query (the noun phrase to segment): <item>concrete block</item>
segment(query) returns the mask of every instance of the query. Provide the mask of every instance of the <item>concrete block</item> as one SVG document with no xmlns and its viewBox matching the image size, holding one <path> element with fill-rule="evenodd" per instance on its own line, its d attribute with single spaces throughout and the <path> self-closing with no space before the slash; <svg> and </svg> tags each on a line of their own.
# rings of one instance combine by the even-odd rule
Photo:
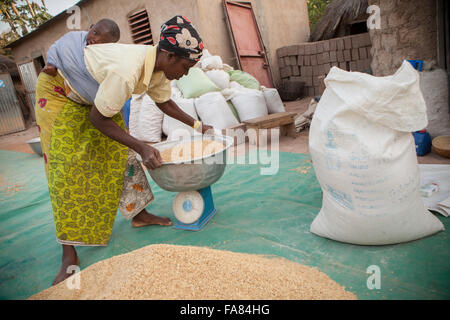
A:
<svg viewBox="0 0 450 320">
<path fill-rule="evenodd" d="M 329 61 L 332 62 L 337 62 L 337 55 L 336 51 L 330 51 L 329 54 Z"/>
<path fill-rule="evenodd" d="M 328 74 L 331 68 L 331 64 L 329 63 L 325 63 L 323 66 L 323 68 L 324 74 Z"/>
<path fill-rule="evenodd" d="M 317 54 L 317 45 L 316 43 L 312 43 L 311 46 L 311 54 Z"/>
<path fill-rule="evenodd" d="M 286 66 L 285 63 L 284 58 L 279 58 L 278 62 L 279 68 L 282 68 Z"/>
<path fill-rule="evenodd" d="M 290 64 L 290 57 L 288 56 L 286 56 L 282 59 L 284 59 L 285 65 L 285 66 L 289 66 Z"/>
<path fill-rule="evenodd" d="M 291 57 L 290 55 L 290 65 L 293 66 L 297 66 L 297 57 L 296 55 L 292 55 Z"/>
<path fill-rule="evenodd" d="M 327 63 L 331 61 L 330 60 L 329 52 L 324 52 L 322 53 L 323 59 L 323 63 Z"/>
<path fill-rule="evenodd" d="M 329 42 L 329 51 L 336 51 L 337 49 L 337 40 L 335 39 L 330 39 Z"/>
<path fill-rule="evenodd" d="M 299 55 L 304 55 L 305 53 L 305 46 L 303 45 L 298 45 L 298 50 L 297 48 L 298 54 Z"/>
<path fill-rule="evenodd" d="M 320 54 L 324 52 L 324 49 L 323 42 L 317 42 L 316 45 L 317 50 L 317 54 Z"/>
<path fill-rule="evenodd" d="M 358 60 L 357 62 L 356 60 L 357 66 L 357 70 L 362 72 L 362 70 L 363 72 L 365 68 L 364 65 L 364 60 Z"/>
<path fill-rule="evenodd" d="M 280 69 L 280 74 L 281 78 L 287 78 L 292 75 L 291 74 L 292 70 L 291 70 L 290 66 L 287 66 Z"/>
<path fill-rule="evenodd" d="M 337 50 L 344 50 L 345 48 L 344 42 L 343 38 L 337 38 L 336 40 L 337 46 Z"/>
<path fill-rule="evenodd" d="M 323 42 L 323 46 L 324 52 L 329 52 L 330 50 L 330 40 L 324 40 Z"/>
<path fill-rule="evenodd" d="M 320 65 L 324 63 L 323 57 L 323 53 L 318 54 L 316 55 L 317 57 L 317 64 Z"/>
<path fill-rule="evenodd" d="M 311 76 L 313 75 L 312 68 L 314 67 L 310 66 L 304 66 L 306 67 L 302 68 L 302 75 L 307 76 Z"/>
<path fill-rule="evenodd" d="M 359 51 L 359 59 L 363 60 L 366 59 L 367 59 L 367 52 L 365 47 L 362 47 L 358 49 Z"/>
<path fill-rule="evenodd" d="M 292 75 L 295 76 L 300 76 L 299 67 L 297 65 L 293 65 L 291 66 L 292 70 Z"/>
<path fill-rule="evenodd" d="M 280 47 L 282 48 L 278 48 L 277 51 L 277 56 L 280 58 L 282 58 L 286 56 L 287 55 L 286 52 L 286 47 Z"/>
<path fill-rule="evenodd" d="M 316 76 L 323 74 L 321 72 L 322 69 L 320 65 L 315 65 L 317 66 L 313 66 L 313 74 L 311 75 Z"/>
<path fill-rule="evenodd" d="M 351 38 L 352 43 L 352 47 L 353 49 L 361 47 L 360 44 L 360 37 L 357 35 L 353 36 Z"/>
<path fill-rule="evenodd" d="M 347 62 L 339 62 L 339 68 L 343 70 L 348 70 L 347 67 Z"/>
<path fill-rule="evenodd" d="M 320 82 L 320 81 L 319 77 L 321 76 L 314 76 L 313 79 L 313 86 L 319 86 Z"/>
<path fill-rule="evenodd" d="M 303 55 L 299 55 L 297 58 L 297 64 L 300 66 L 304 65 L 304 57 Z"/>
<path fill-rule="evenodd" d="M 349 50 L 345 50 L 343 51 L 344 55 L 344 61 L 351 61 L 352 59 L 351 55 L 351 51 Z"/>
<path fill-rule="evenodd" d="M 315 55 L 311 55 L 310 57 L 311 61 L 311 66 L 313 66 L 317 65 L 317 55 L 313 54 Z"/>
<path fill-rule="evenodd" d="M 355 61 L 351 61 L 349 64 L 349 68 L 350 70 L 348 71 L 358 71 L 357 68 L 357 62 Z"/>
<path fill-rule="evenodd" d="M 343 62 L 345 61 L 343 51 L 340 50 L 336 52 L 337 57 L 337 61 L 339 62 Z"/>
<path fill-rule="evenodd" d="M 311 49 L 312 45 L 309 43 L 307 44 L 305 44 L 304 47 L 304 54 L 306 55 L 310 55 L 311 53 Z"/>
<path fill-rule="evenodd" d="M 305 66 L 310 66 L 311 64 L 311 62 L 310 55 L 305 55 L 303 58 L 304 67 Z"/>
<path fill-rule="evenodd" d="M 298 48 L 297 50 L 298 46 L 296 45 L 292 45 L 287 47 L 287 54 L 290 56 L 294 56 L 298 55 Z"/>
<path fill-rule="evenodd" d="M 356 61 L 359 60 L 359 53 L 358 51 L 360 50 L 356 49 L 352 49 L 351 52 L 351 59 L 352 61 Z"/>
<path fill-rule="evenodd" d="M 346 37 L 343 38 L 344 42 L 344 49 L 348 49 L 347 50 L 352 48 L 352 41 L 350 36 Z"/>
</svg>

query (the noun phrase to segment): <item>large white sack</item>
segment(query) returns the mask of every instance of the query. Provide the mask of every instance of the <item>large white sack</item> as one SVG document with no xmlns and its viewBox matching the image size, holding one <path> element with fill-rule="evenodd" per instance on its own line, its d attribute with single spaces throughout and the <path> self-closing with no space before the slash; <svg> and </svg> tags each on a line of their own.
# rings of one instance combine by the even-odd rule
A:
<svg viewBox="0 0 450 320">
<path fill-rule="evenodd" d="M 253 89 L 247 89 L 244 91 L 236 91 L 232 96 L 231 100 L 238 113 L 241 122 L 251 119 L 263 116 L 268 115 L 268 112 L 265 100 L 262 91 L 257 90 Z"/>
<path fill-rule="evenodd" d="M 273 88 L 268 88 L 262 87 L 262 89 L 266 103 L 268 111 L 269 114 L 281 112 L 285 112 L 285 108 L 277 89 Z"/>
<path fill-rule="evenodd" d="M 333 67 L 325 80 L 326 89 L 319 102 L 310 127 L 309 142 L 310 151 L 316 175 L 323 192 L 323 201 L 321 210 L 311 225 L 310 231 L 320 236 L 344 242 L 365 245 L 379 245 L 399 243 L 418 239 L 435 233 L 444 229 L 443 224 L 425 208 L 420 195 L 420 180 L 414 141 L 411 132 L 426 127 L 427 121 L 425 103 L 419 88 L 419 75 L 408 62 L 404 62 L 397 72 L 391 76 L 378 78 L 364 73 L 349 72 Z"/>
<path fill-rule="evenodd" d="M 204 71 L 216 69 L 222 69 L 223 67 L 223 62 L 220 56 L 211 56 L 203 59 L 201 59 L 201 67 Z"/>
<path fill-rule="evenodd" d="M 241 92 L 251 92 L 256 89 L 250 89 L 245 87 L 234 81 L 232 81 L 229 83 L 229 87 L 222 90 L 221 92 L 227 101 L 232 99 L 235 95 Z"/>
<path fill-rule="evenodd" d="M 153 100 L 145 93 L 138 95 L 133 94 L 130 104 L 129 131 L 131 136 L 135 137 L 136 139 L 148 142 L 160 142 L 161 140 L 162 130 L 163 112 L 158 108 Z"/>
<path fill-rule="evenodd" d="M 228 87 L 230 83 L 230 75 L 226 72 L 222 70 L 211 70 L 204 73 L 209 77 L 209 79 L 217 85 L 221 90 L 228 88 Z"/>
<path fill-rule="evenodd" d="M 189 136 L 200 134 L 191 127 L 181 122 L 176 119 L 164 114 L 163 121 L 162 129 L 168 140 L 176 140 L 180 137 Z M 195 119 L 198 120 L 198 116 L 195 109 L 194 103 L 194 99 L 179 99 L 174 101 L 184 112 L 188 114 Z"/>
<path fill-rule="evenodd" d="M 223 129 L 239 124 L 236 118 L 227 103 L 225 99 L 220 92 L 212 92 L 203 95 L 196 99 L 195 100 L 195 107 L 198 115 L 203 123 L 214 127 L 218 129 Z"/>
</svg>

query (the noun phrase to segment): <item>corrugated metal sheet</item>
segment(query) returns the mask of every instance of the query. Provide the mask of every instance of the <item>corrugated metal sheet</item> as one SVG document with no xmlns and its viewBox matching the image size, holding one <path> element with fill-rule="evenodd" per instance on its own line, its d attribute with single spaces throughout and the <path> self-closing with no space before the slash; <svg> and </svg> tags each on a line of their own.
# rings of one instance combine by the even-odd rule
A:
<svg viewBox="0 0 450 320">
<path fill-rule="evenodd" d="M 28 62 L 30 63 L 25 63 L 18 66 L 22 76 L 22 78 L 26 91 L 33 92 L 35 91 L 36 81 L 37 83 L 37 77 L 33 62 Z"/>
<path fill-rule="evenodd" d="M 0 76 L 0 135 L 3 135 L 16 132 L 25 130 L 25 125 L 19 101 L 16 95 L 13 83 L 9 74 L 7 73 L 2 73 Z"/>
<path fill-rule="evenodd" d="M 22 81 L 25 87 L 25 90 L 27 94 L 29 100 L 30 108 L 32 112 L 32 117 L 34 121 L 35 119 L 34 109 L 35 101 L 35 89 L 37 81 L 37 76 L 34 64 L 32 61 L 30 62 L 19 65 L 18 66 L 21 75 Z"/>
</svg>

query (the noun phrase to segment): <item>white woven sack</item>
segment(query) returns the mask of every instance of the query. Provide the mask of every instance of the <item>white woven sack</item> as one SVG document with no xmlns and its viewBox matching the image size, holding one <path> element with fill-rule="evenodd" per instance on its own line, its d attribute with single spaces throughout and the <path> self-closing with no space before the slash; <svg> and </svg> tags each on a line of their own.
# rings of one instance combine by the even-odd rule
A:
<svg viewBox="0 0 450 320">
<path fill-rule="evenodd" d="M 206 58 L 205 58 L 200 61 L 201 63 L 201 67 L 204 71 L 216 69 L 222 69 L 223 67 L 223 62 L 220 56 L 211 56 Z"/>
<path fill-rule="evenodd" d="M 145 93 L 138 95 L 133 95 L 130 104 L 129 131 L 131 136 L 132 136 L 139 140 L 147 142 L 160 142 L 161 140 L 162 130 L 163 112 L 158 108 L 153 100 Z"/>
<path fill-rule="evenodd" d="M 268 111 L 269 114 L 281 112 L 285 112 L 285 108 L 277 89 L 273 88 L 267 88 L 263 87 L 262 89 L 266 103 Z"/>
<path fill-rule="evenodd" d="M 411 133 L 427 126 L 426 106 L 419 87 L 419 75 L 406 60 L 394 75 L 386 77 L 374 77 L 365 73 L 349 72 L 333 67 L 325 80 L 326 88 L 315 111 L 309 132 L 309 147 L 316 175 L 323 192 L 322 208 L 310 227 L 310 231 L 317 235 L 343 242 L 364 245 L 380 245 L 400 243 L 425 237 L 444 229 L 443 225 L 433 214 L 426 210 L 420 195 L 420 178 L 414 141 Z"/>
<path fill-rule="evenodd" d="M 226 72 L 222 70 L 209 70 L 211 71 L 206 71 L 205 73 L 211 81 L 213 81 L 217 86 L 223 90 L 224 89 L 228 88 L 230 83 L 230 75 Z"/>
<path fill-rule="evenodd" d="M 238 113 L 241 122 L 251 119 L 263 116 L 268 115 L 268 112 L 265 100 L 262 91 L 257 90 L 253 89 L 248 89 L 244 91 L 236 91 L 232 96 L 231 100 Z"/>
<path fill-rule="evenodd" d="M 223 129 L 239 124 L 236 118 L 233 114 L 225 99 L 220 92 L 212 92 L 203 95 L 196 99 L 195 100 L 195 107 L 198 115 L 203 123 L 212 126 L 217 129 Z"/>
<path fill-rule="evenodd" d="M 181 137 L 195 135 L 200 134 L 191 127 L 181 122 L 176 119 L 164 114 L 163 121 L 162 129 L 168 140 L 176 140 Z M 195 110 L 194 99 L 179 99 L 174 101 L 184 112 L 188 114 L 195 119 L 198 120 L 198 116 Z"/>
</svg>

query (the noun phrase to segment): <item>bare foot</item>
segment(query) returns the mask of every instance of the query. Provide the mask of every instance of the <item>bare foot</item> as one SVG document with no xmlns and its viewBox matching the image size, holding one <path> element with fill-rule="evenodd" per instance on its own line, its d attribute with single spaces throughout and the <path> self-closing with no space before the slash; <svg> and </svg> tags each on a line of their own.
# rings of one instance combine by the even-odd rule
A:
<svg viewBox="0 0 450 320">
<path fill-rule="evenodd" d="M 79 265 L 80 262 L 75 250 L 73 246 L 63 245 L 63 250 L 62 265 L 57 275 L 52 284 L 52 286 L 57 284 L 63 281 L 72 275 L 73 275 L 74 271 L 69 273 L 67 273 L 68 267 L 72 265 Z"/>
<path fill-rule="evenodd" d="M 131 223 L 133 227 L 141 227 L 149 225 L 155 225 L 170 226 L 173 224 L 169 218 L 156 216 L 152 214 L 149 213 L 144 209 L 137 215 L 133 218 Z"/>
</svg>

